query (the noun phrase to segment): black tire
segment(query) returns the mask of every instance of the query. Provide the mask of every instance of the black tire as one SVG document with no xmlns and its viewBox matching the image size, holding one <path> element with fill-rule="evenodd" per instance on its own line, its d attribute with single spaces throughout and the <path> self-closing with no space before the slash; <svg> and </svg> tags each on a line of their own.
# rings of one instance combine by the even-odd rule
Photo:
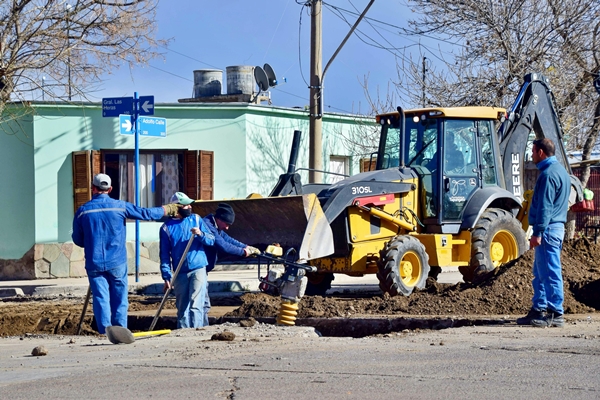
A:
<svg viewBox="0 0 600 400">
<path fill-rule="evenodd" d="M 377 275 L 380 289 L 392 296 L 402 295 L 409 296 L 415 288 L 421 289 L 425 287 L 430 269 L 428 262 L 428 256 L 426 252 L 425 247 L 419 240 L 411 236 L 403 235 L 394 238 L 387 243 L 385 249 L 381 251 L 381 256 Z"/>
<path fill-rule="evenodd" d="M 331 288 L 331 284 L 335 277 L 333 273 L 307 273 L 308 283 L 305 291 L 305 295 L 309 295 L 313 296 L 316 295 L 320 296 L 324 296 L 329 289 Z"/>
<path fill-rule="evenodd" d="M 442 268 L 438 266 L 430 266 L 430 270 L 428 276 L 432 278 L 437 281 L 437 279 L 439 275 L 442 271 Z"/>
<path fill-rule="evenodd" d="M 502 209 L 490 208 L 482 214 L 471 234 L 471 258 L 470 265 L 458 268 L 466 282 L 478 283 L 482 281 L 501 265 L 522 255 L 529 247 L 525 233 L 519 221 L 509 212 Z"/>
</svg>

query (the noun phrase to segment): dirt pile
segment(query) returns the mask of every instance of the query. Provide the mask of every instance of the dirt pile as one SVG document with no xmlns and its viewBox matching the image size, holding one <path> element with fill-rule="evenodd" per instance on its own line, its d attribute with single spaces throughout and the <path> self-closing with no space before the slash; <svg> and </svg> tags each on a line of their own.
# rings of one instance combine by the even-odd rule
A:
<svg viewBox="0 0 600 400">
<path fill-rule="evenodd" d="M 439 284 L 430 279 L 426 288 L 407 297 L 391 297 L 386 294 L 367 297 L 354 295 L 304 296 L 299 307 L 299 318 L 314 317 L 318 318 L 378 315 L 393 316 L 404 315 L 437 316 L 453 316 L 522 315 L 531 307 L 532 288 L 531 290 L 533 251 L 529 251 L 518 259 L 499 269 L 495 275 L 482 284 L 476 286 L 463 283 L 453 285 Z M 0 300 L 0 336 L 8 336 L 39 333 L 72 335 L 76 333 L 82 309 L 83 298 L 63 299 L 40 299 L 23 297 Z M 600 246 L 583 239 L 565 242 L 562 255 L 563 272 L 565 291 L 565 311 L 572 314 L 600 312 Z M 281 298 L 262 294 L 247 294 L 241 297 L 242 305 L 226 316 L 243 317 L 273 317 L 277 315 Z M 129 296 L 129 311 L 156 310 L 160 303 L 161 297 Z M 82 326 L 82 334 L 87 335 L 97 335 L 93 325 L 91 303 Z M 234 304 L 232 299 L 215 301 L 212 306 L 240 306 L 240 299 L 236 298 Z M 174 303 L 171 299 L 165 304 L 165 309 L 174 309 Z"/>
<path fill-rule="evenodd" d="M 533 292 L 531 287 L 533 255 L 535 251 L 531 250 L 518 259 L 500 268 L 493 277 L 479 285 L 460 283 L 455 285 L 439 284 L 430 279 L 426 288 L 420 291 L 416 291 L 408 297 L 391 297 L 386 294 L 368 298 L 344 298 L 329 296 L 306 296 L 300 301 L 298 318 L 319 317 L 344 317 L 364 315 L 496 315 L 522 315 L 530 309 Z M 564 309 L 566 313 L 591 313 L 600 311 L 600 245 L 592 243 L 586 238 L 565 242 L 562 254 L 563 275 L 565 291 Z M 247 294 L 241 297 L 245 304 L 227 316 L 268 317 L 276 316 L 280 302 L 279 298 L 261 294 Z"/>
</svg>

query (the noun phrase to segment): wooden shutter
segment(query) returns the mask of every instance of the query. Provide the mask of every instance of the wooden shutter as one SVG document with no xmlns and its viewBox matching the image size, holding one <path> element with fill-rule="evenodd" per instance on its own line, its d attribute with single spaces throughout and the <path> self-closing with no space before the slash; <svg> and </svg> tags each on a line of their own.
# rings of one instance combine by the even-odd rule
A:
<svg viewBox="0 0 600 400">
<path fill-rule="evenodd" d="M 214 151 L 200 151 L 199 157 L 200 171 L 199 175 L 200 179 L 199 188 L 200 186 L 200 194 L 199 199 L 204 200 L 212 200 L 214 193 Z"/>
<path fill-rule="evenodd" d="M 73 184 L 74 202 L 74 212 L 76 212 L 79 207 L 91 199 L 91 185 L 92 179 L 90 165 L 90 157 L 91 155 L 89 151 L 78 151 L 72 153 Z"/>
<path fill-rule="evenodd" d="M 184 189 L 186 194 L 191 198 L 205 200 L 212 200 L 214 195 L 214 151 L 192 150 L 184 152 Z"/>
<path fill-rule="evenodd" d="M 199 164 L 198 159 L 199 155 L 199 151 L 184 151 L 184 191 L 190 198 L 195 199 L 199 199 Z"/>
<path fill-rule="evenodd" d="M 89 150 L 84 151 L 77 151 L 72 153 L 73 186 L 74 202 L 74 212 L 76 212 L 79 207 L 91 199 L 92 195 L 91 189 L 92 181 L 92 177 L 96 174 L 101 172 L 101 155 L 99 151 Z"/>
</svg>

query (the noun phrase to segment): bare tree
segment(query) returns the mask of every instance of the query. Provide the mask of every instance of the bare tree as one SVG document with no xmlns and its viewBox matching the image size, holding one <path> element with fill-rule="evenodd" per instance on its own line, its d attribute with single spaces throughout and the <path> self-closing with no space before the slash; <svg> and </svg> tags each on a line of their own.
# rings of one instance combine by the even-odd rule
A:
<svg viewBox="0 0 600 400">
<path fill-rule="evenodd" d="M 428 71 L 427 83 L 423 82 L 418 65 L 408 65 L 403 68 L 408 84 L 414 89 L 406 91 L 415 103 L 420 102 L 420 87 L 426 86 L 427 104 L 450 106 L 481 105 L 510 106 L 525 74 L 529 72 L 543 72 L 549 79 L 556 99 L 556 103 L 568 140 L 568 150 L 583 150 L 583 160 L 589 159 L 600 132 L 600 101 L 592 86 L 593 79 L 600 71 L 600 2 L 593 0 L 463 0 L 459 2 L 450 2 L 443 0 L 409 0 L 409 4 L 420 14 L 410 22 L 411 34 L 433 36 L 443 41 L 435 56 L 444 61 Z M 582 180 L 585 186 L 589 177 L 589 166 L 583 170 Z"/>
<path fill-rule="evenodd" d="M 161 54 L 155 49 L 168 42 L 155 39 L 155 13 L 158 0 L 5 0 L 0 3 L 0 113 L 8 101 L 20 101 L 43 97 L 47 100 L 70 100 L 74 97 L 83 99 L 97 87 L 101 76 L 123 65 L 135 66 L 144 64 Z M 48 83 L 44 85 L 42 77 L 48 77 Z"/>
</svg>

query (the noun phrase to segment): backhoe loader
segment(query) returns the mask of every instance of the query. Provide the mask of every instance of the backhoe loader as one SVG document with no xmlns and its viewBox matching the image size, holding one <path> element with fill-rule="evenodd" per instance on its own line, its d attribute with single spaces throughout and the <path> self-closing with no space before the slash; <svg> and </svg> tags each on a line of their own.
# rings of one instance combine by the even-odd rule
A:
<svg viewBox="0 0 600 400">
<path fill-rule="evenodd" d="M 379 148 L 374 159 L 375 169 L 352 176 L 330 185 L 302 185 L 294 167 L 299 140 L 294 141 L 289 168 L 268 198 L 227 201 L 236 210 L 236 222 L 230 229 L 231 235 L 241 241 L 263 249 L 275 242 L 284 248 L 293 248 L 298 259 L 293 261 L 316 267 L 316 272 L 307 272 L 308 281 L 307 294 L 323 294 L 330 288 L 334 272 L 352 275 L 377 274 L 381 290 L 392 295 L 410 295 L 415 288 L 423 288 L 429 275 L 435 277 L 446 267 L 458 267 L 465 281 L 474 282 L 482 280 L 501 265 L 518 257 L 529 248 L 526 236 L 529 193 L 524 189 L 524 165 L 534 139 L 547 137 L 555 141 L 557 159 L 571 174 L 563 144 L 563 134 L 547 79 L 539 74 L 528 74 L 514 104 L 509 110 L 493 107 L 427 108 L 379 114 L 376 119 L 381 128 Z M 193 203 L 194 212 L 204 215 L 213 211 L 217 202 L 198 202 Z M 572 176 L 572 203 L 582 199 L 582 189 L 579 180 Z"/>
</svg>

